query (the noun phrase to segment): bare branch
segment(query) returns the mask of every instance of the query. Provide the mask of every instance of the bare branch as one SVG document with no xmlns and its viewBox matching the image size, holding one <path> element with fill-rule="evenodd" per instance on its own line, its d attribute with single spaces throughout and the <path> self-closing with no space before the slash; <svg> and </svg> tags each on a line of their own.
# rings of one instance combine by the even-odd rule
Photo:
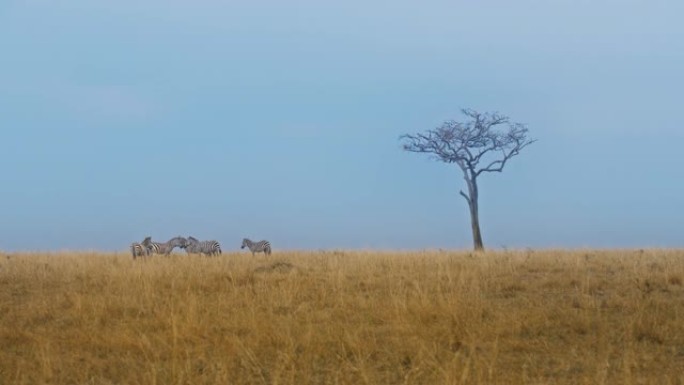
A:
<svg viewBox="0 0 684 385">
<path fill-rule="evenodd" d="M 508 160 L 514 156 L 518 155 L 522 149 L 531 144 L 537 141 L 536 140 L 524 139 L 524 141 L 516 140 L 514 146 L 506 151 L 506 149 L 501 149 L 502 155 L 502 159 L 492 161 L 490 164 L 485 167 L 480 169 L 476 172 L 476 176 L 478 176 L 484 172 L 501 172 L 505 166 Z"/>
<path fill-rule="evenodd" d="M 469 205 L 471 202 L 471 200 L 469 196 L 465 194 L 461 189 L 459 192 L 461 196 L 463 196 L 468 203 Z"/>
<path fill-rule="evenodd" d="M 464 160 L 460 159 L 458 159 L 454 162 L 457 163 L 464 173 L 466 176 L 469 169 Z"/>
<path fill-rule="evenodd" d="M 528 130 L 524 125 L 511 122 L 509 118 L 496 112 L 490 113 L 481 113 L 471 109 L 462 109 L 462 113 L 470 120 L 463 122 L 459 122 L 451 120 L 445 122 L 437 128 L 422 133 L 402 135 L 400 139 L 405 141 L 403 147 L 405 151 L 431 154 L 441 161 L 447 163 L 456 163 L 462 170 L 467 178 L 475 178 L 484 172 L 501 172 L 510 158 L 519 154 L 522 149 L 536 141 L 528 138 Z M 484 167 L 477 167 L 485 157 L 489 158 L 496 152 L 500 153 L 499 159 L 492 160 Z"/>
</svg>

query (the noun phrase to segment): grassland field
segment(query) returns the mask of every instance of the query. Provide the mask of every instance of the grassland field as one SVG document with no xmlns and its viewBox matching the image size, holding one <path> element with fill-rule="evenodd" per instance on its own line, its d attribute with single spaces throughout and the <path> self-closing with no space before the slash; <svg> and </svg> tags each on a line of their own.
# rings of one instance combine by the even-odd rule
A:
<svg viewBox="0 0 684 385">
<path fill-rule="evenodd" d="M 126 253 L 70 253 L 0 254 L 0 384 L 614 384 L 684 384 L 684 250 L 529 250 L 481 253 L 433 251 L 417 252 L 365 252 L 357 251 L 275 252 L 271 257 L 231 252 L 215 258 L 182 255 L 134 260 Z"/>
</svg>

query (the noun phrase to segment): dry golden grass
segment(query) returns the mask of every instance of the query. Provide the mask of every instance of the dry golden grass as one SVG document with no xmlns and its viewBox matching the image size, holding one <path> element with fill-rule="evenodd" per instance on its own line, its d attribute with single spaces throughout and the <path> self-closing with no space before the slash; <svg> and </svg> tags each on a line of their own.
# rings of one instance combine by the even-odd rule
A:
<svg viewBox="0 0 684 385">
<path fill-rule="evenodd" d="M 587 251 L 517 251 L 480 254 L 436 252 L 414 253 L 330 252 L 275 253 L 272 257 L 230 254 L 212 258 L 178 255 L 133 261 L 127 254 L 17 254 L 0 258 L 0 384 L 684 384 L 684 252 L 667 250 Z"/>
</svg>

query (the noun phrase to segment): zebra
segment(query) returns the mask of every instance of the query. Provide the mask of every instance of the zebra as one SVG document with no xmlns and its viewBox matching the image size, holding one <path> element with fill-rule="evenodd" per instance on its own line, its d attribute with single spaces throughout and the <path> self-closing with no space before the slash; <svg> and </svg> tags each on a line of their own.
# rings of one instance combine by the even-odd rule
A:
<svg viewBox="0 0 684 385">
<path fill-rule="evenodd" d="M 131 244 L 130 249 L 134 260 L 138 257 L 149 256 L 151 252 L 150 248 L 144 244 L 144 240 L 143 243 L 139 243 L 135 242 Z"/>
<path fill-rule="evenodd" d="M 190 235 L 187 239 L 188 243 L 185 249 L 188 254 L 194 253 L 212 255 L 218 255 L 222 253 L 219 242 L 212 240 L 204 241 L 200 241 Z"/>
<path fill-rule="evenodd" d="M 156 242 L 152 242 L 149 237 L 145 239 L 144 243 L 147 242 L 147 246 L 150 250 L 152 254 L 160 254 L 169 255 L 175 247 L 185 248 L 188 244 L 188 240 L 183 237 L 177 236 L 164 243 Z"/>
<path fill-rule="evenodd" d="M 247 238 L 244 238 L 242 242 L 241 249 L 244 249 L 246 246 L 252 253 L 254 257 L 255 253 L 264 252 L 265 255 L 270 255 L 272 250 L 270 242 L 263 240 L 256 242 L 254 242 Z"/>
<path fill-rule="evenodd" d="M 133 259 L 135 259 L 139 256 L 141 257 L 145 255 L 147 250 L 144 246 L 139 243 L 135 242 L 130 245 L 130 249 Z"/>
</svg>

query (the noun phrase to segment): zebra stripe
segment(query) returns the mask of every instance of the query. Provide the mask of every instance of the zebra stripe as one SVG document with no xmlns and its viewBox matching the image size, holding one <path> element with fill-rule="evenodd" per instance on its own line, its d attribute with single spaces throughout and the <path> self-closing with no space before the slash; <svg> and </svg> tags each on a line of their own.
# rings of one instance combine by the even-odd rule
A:
<svg viewBox="0 0 684 385">
<path fill-rule="evenodd" d="M 190 235 L 187 240 L 188 243 L 185 249 L 188 254 L 201 254 L 214 255 L 218 255 L 222 253 L 219 242 L 212 240 L 204 241 L 200 241 Z"/>
<path fill-rule="evenodd" d="M 164 243 L 148 241 L 148 246 L 152 253 L 153 254 L 159 254 L 168 255 L 172 252 L 175 247 L 185 248 L 189 242 L 186 239 L 180 236 L 177 236 L 168 241 Z"/>
<path fill-rule="evenodd" d="M 135 242 L 131 244 L 131 253 L 133 254 L 133 258 L 145 256 L 149 256 L 151 253 L 150 245 L 151 237 L 148 236 L 140 243 Z"/>
<path fill-rule="evenodd" d="M 271 245 L 269 241 L 263 240 L 256 242 L 254 242 L 247 238 L 244 238 L 241 247 L 242 250 L 246 247 L 252 252 L 253 256 L 257 253 L 262 252 L 266 255 L 270 255 L 272 250 L 271 249 Z"/>
<path fill-rule="evenodd" d="M 132 243 L 130 247 L 133 258 L 134 260 L 138 257 L 149 256 L 150 254 L 150 249 L 142 244 L 140 243 L 134 242 L 136 243 Z"/>
</svg>

